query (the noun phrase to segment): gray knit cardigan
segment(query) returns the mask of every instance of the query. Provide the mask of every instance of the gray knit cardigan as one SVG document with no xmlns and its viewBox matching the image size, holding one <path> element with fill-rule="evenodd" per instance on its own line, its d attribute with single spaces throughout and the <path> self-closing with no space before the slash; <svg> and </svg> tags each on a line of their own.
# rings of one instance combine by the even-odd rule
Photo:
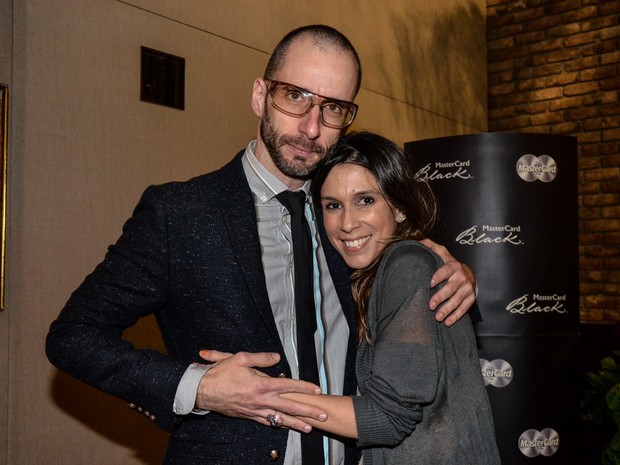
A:
<svg viewBox="0 0 620 465">
<path fill-rule="evenodd" d="M 482 378 L 475 338 L 470 318 L 462 318 L 451 327 L 436 322 L 429 308 L 431 277 L 441 263 L 441 259 L 417 241 L 401 241 L 390 246 L 382 258 L 372 289 L 368 311 L 368 321 L 371 343 L 363 342 L 359 347 L 356 366 L 360 395 L 353 398 L 358 432 L 358 444 L 363 450 L 364 465 L 464 464 L 487 465 L 500 464 L 489 401 Z"/>
</svg>

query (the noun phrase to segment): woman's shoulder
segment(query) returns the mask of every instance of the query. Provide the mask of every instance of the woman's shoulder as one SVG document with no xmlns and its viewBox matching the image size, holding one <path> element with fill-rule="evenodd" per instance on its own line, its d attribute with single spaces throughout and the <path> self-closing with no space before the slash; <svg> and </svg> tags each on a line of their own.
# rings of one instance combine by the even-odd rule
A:
<svg viewBox="0 0 620 465">
<path fill-rule="evenodd" d="M 399 283 L 405 287 L 416 286 L 421 282 L 430 282 L 430 278 L 442 264 L 440 257 L 418 241 L 412 240 L 402 240 L 394 243 L 388 246 L 381 260 L 377 273 L 377 280 L 384 285 L 388 283 L 395 285 Z"/>
<path fill-rule="evenodd" d="M 420 242 L 415 240 L 403 240 L 391 244 L 386 250 L 382 259 L 382 266 L 389 266 L 407 267 L 414 266 L 418 267 L 424 264 L 432 268 L 436 268 L 442 264 L 441 258 L 431 250 Z"/>
<path fill-rule="evenodd" d="M 379 319 L 394 312 L 398 312 L 402 305 L 416 294 L 420 298 L 426 294 L 418 292 L 430 292 L 430 285 L 432 276 L 440 265 L 439 257 L 418 241 L 410 240 L 404 240 L 393 243 L 386 248 L 378 268 L 371 296 L 371 307 L 375 309 Z M 416 313 L 419 317 L 426 318 L 431 312 Z M 419 304 L 427 307 L 428 303 L 424 298 L 424 304 Z"/>
</svg>

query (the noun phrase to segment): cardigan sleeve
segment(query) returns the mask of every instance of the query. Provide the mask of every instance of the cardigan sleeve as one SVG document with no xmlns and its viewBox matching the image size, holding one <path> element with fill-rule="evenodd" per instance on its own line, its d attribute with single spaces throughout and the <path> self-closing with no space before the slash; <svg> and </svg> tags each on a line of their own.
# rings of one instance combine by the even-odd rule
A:
<svg viewBox="0 0 620 465">
<path fill-rule="evenodd" d="M 437 257 L 417 242 L 407 241 L 395 244 L 386 251 L 376 276 L 369 304 L 369 323 L 372 343 L 368 350 L 373 356 L 361 358 L 358 363 L 371 365 L 357 368 L 369 373 L 367 380 L 360 380 L 361 396 L 353 398 L 358 432 L 358 443 L 360 447 L 398 445 L 422 421 L 423 407 L 433 402 L 438 393 L 442 360 L 441 349 L 438 345 L 437 324 L 429 307 L 431 277 L 438 266 Z"/>
<path fill-rule="evenodd" d="M 51 324 L 46 343 L 46 352 L 49 359 L 56 367 L 95 387 L 134 404 L 153 415 L 153 419 L 164 429 L 169 430 L 178 419 L 173 414 L 172 409 L 176 388 L 188 364 L 152 349 L 136 349 L 127 341 L 122 339 L 123 330 L 136 323 L 139 318 L 154 313 L 165 305 L 168 287 L 168 253 L 166 237 L 166 214 L 164 189 L 160 186 L 147 189 L 132 216 L 124 225 L 123 232 L 117 243 L 110 247 L 104 259 L 71 296 L 57 319 Z"/>
</svg>

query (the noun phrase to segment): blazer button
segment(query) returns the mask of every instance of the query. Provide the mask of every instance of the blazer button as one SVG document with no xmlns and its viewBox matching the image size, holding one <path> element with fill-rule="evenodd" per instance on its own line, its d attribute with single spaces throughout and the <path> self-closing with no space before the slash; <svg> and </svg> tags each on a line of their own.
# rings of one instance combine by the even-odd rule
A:
<svg viewBox="0 0 620 465">
<path fill-rule="evenodd" d="M 270 461 L 274 462 L 279 460 L 280 458 L 280 451 L 277 449 L 273 449 L 269 451 L 269 453 L 268 457 Z"/>
<path fill-rule="evenodd" d="M 278 376 L 280 378 L 287 378 L 287 377 L 286 373 L 282 372 L 283 373 L 279 373 Z"/>
</svg>

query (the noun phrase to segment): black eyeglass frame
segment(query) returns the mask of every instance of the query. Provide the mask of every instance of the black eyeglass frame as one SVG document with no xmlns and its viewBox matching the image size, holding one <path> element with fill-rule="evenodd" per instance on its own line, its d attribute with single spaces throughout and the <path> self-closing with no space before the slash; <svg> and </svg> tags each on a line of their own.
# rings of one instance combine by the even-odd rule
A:
<svg viewBox="0 0 620 465">
<path fill-rule="evenodd" d="M 343 129 L 349 127 L 355 119 L 359 106 L 353 102 L 336 99 L 318 94 L 312 92 L 293 84 L 287 82 L 263 78 L 268 84 L 267 89 L 271 99 L 271 105 L 279 111 L 289 116 L 300 118 L 308 114 L 314 106 L 318 105 L 320 109 L 320 117 L 322 124 L 328 127 L 336 129 Z M 305 97 L 309 99 L 310 105 L 305 112 L 301 114 L 292 112 L 285 110 L 276 104 L 272 95 L 278 86 L 288 86 L 298 91 Z M 336 104 L 349 107 L 350 119 L 347 123 L 340 125 L 336 125 L 325 121 L 323 115 L 323 107 L 328 104 Z M 317 97 L 323 99 L 320 103 L 315 103 L 312 97 Z"/>
</svg>

